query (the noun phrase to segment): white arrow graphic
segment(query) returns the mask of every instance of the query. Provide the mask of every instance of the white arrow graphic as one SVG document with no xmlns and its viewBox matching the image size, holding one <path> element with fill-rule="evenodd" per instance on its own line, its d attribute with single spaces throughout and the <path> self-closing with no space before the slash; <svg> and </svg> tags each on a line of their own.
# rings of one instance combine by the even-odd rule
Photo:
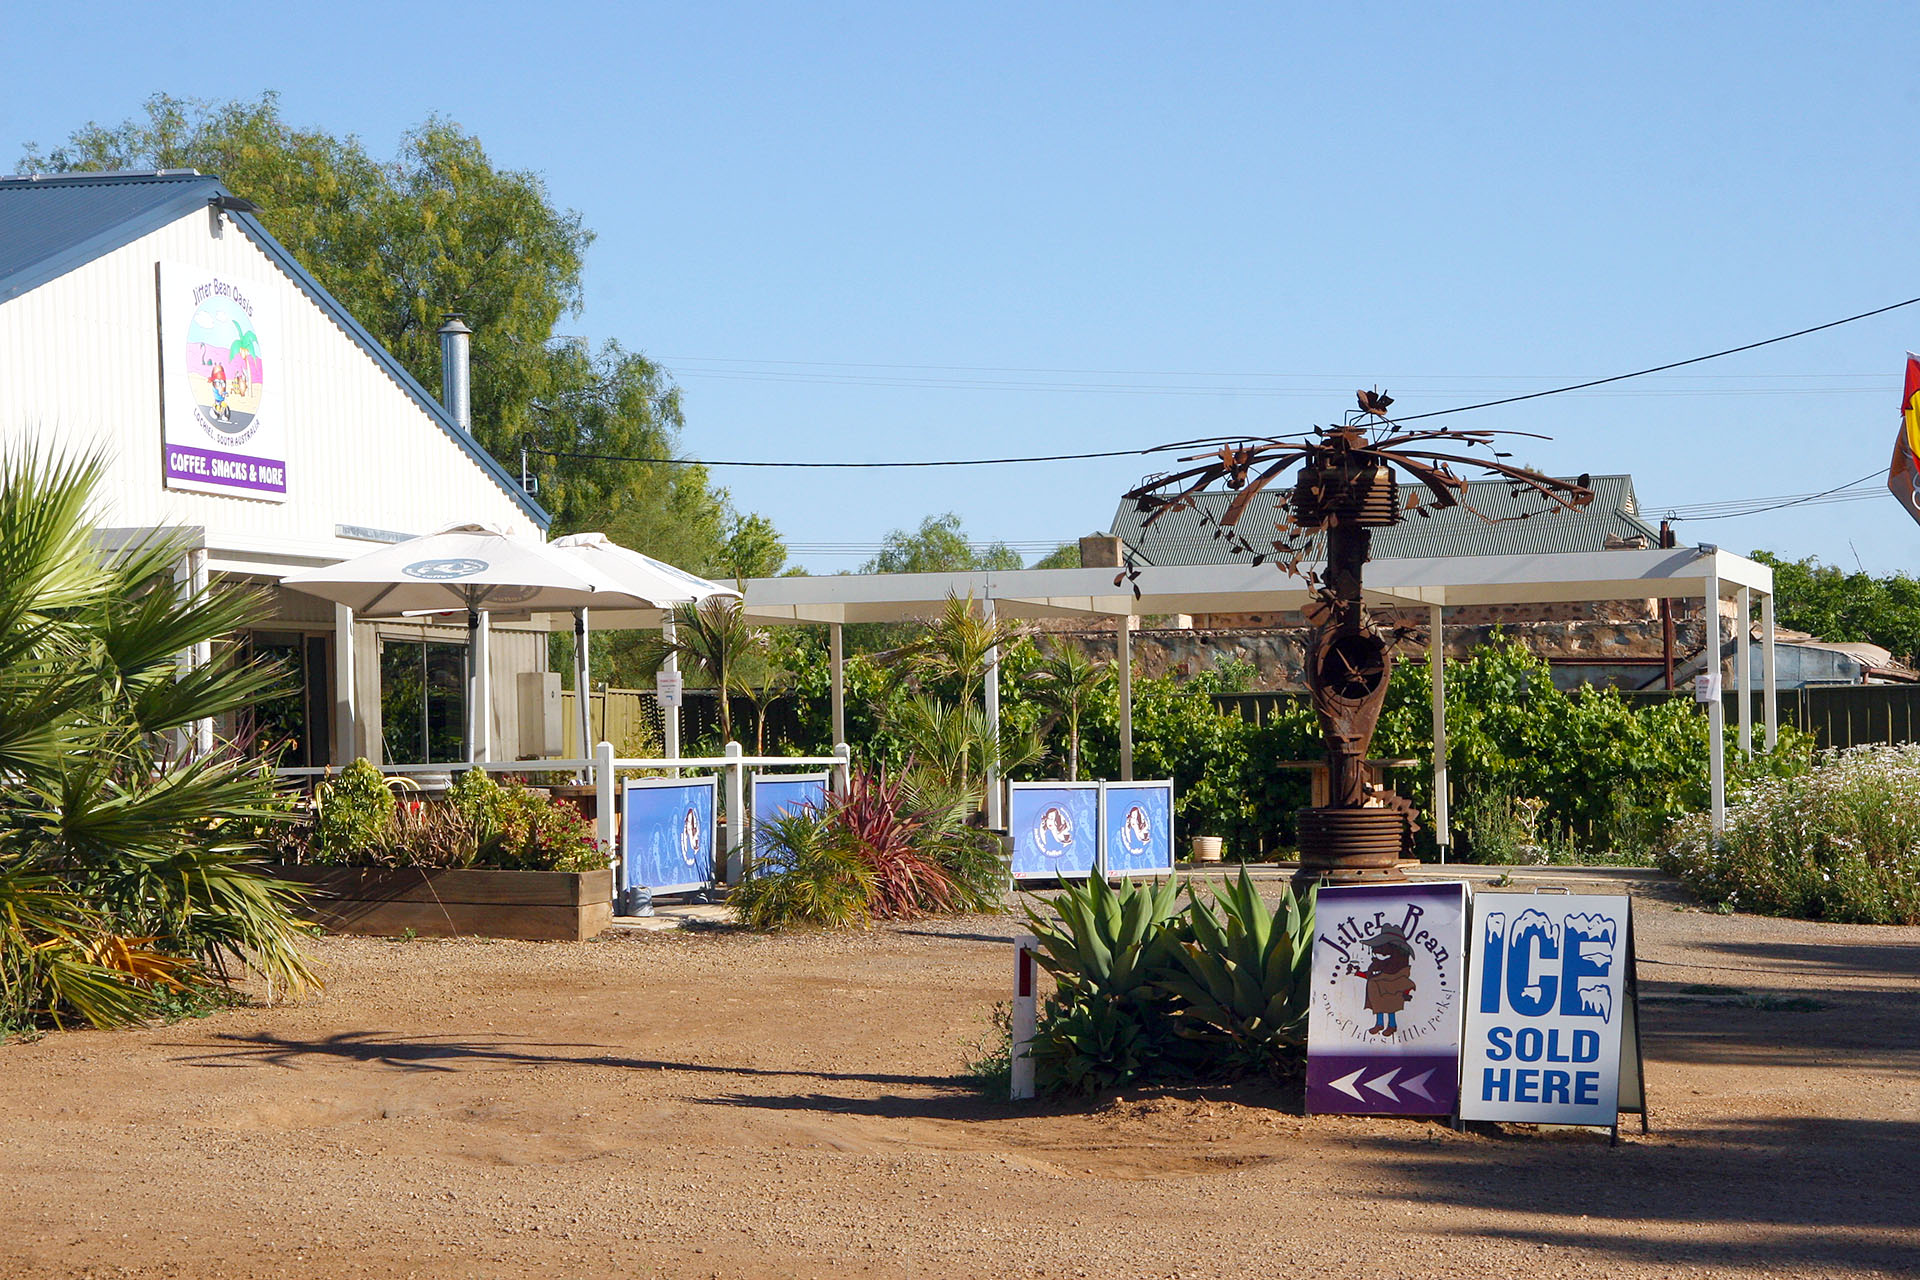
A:
<svg viewBox="0 0 1920 1280">
<path fill-rule="evenodd" d="M 1391 1086 L 1395 1078 L 1399 1073 L 1399 1068 L 1389 1070 L 1383 1075 L 1362 1083 L 1365 1088 L 1372 1090 L 1393 1101 L 1399 1101 L 1398 1097 L 1393 1091 Z"/>
<path fill-rule="evenodd" d="M 1362 1068 L 1345 1077 L 1330 1082 L 1330 1087 L 1343 1091 L 1358 1101 L 1365 1101 L 1355 1084 L 1366 1068 Z"/>
<path fill-rule="evenodd" d="M 1429 1102 L 1435 1101 L 1425 1086 L 1426 1082 L 1434 1073 L 1435 1069 L 1430 1069 L 1420 1075 L 1402 1082 L 1401 1087 L 1416 1094 Z"/>
</svg>

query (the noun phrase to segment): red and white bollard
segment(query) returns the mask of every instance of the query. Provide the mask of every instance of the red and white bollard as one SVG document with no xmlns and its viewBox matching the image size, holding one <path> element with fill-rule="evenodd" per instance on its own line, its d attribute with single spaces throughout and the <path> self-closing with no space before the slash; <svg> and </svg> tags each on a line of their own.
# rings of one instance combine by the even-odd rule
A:
<svg viewBox="0 0 1920 1280">
<path fill-rule="evenodd" d="M 1034 1066 L 1029 1054 L 1037 1027 L 1036 964 L 1037 937 L 1030 935 L 1018 935 L 1014 941 L 1015 980 L 1010 1022 L 1011 1027 L 1010 1096 L 1012 1100 L 1031 1100 L 1035 1095 Z"/>
</svg>

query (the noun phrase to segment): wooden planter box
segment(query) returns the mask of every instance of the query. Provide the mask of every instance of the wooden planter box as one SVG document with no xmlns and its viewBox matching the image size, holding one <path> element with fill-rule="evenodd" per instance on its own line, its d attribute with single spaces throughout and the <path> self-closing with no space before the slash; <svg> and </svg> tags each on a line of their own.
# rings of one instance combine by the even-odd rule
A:
<svg viewBox="0 0 1920 1280">
<path fill-rule="evenodd" d="M 304 916 L 334 933 L 388 937 L 412 931 L 417 936 L 473 936 L 542 941 L 583 941 L 605 930 L 612 922 L 612 870 L 577 873 L 499 870 L 397 868 L 267 864 L 262 871 L 301 886 L 306 891 Z"/>
</svg>

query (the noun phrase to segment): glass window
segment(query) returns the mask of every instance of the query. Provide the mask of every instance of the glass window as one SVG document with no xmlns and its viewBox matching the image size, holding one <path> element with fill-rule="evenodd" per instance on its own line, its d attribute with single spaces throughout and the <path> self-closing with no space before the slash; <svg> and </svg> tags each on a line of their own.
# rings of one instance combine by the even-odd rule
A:
<svg viewBox="0 0 1920 1280">
<path fill-rule="evenodd" d="M 380 651 L 383 759 L 392 764 L 454 763 L 463 760 L 467 699 L 467 651 L 465 645 L 384 639 Z"/>
</svg>

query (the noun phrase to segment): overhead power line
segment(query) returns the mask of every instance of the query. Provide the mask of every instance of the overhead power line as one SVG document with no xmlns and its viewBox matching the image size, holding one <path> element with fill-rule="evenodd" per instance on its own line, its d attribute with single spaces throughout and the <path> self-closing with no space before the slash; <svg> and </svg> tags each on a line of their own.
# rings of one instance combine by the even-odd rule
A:
<svg viewBox="0 0 1920 1280">
<path fill-rule="evenodd" d="M 1810 494 L 1746 500 L 1668 509 L 1665 519 L 1701 521 L 1741 517 L 1805 505 L 1827 505 L 1835 502 L 1867 500 L 1878 497 L 1881 491 L 1877 487 L 1863 490 L 1856 487 L 1883 476 L 1885 467 L 1877 467 L 1864 476 L 1829 489 Z"/>
<path fill-rule="evenodd" d="M 866 462 L 689 459 L 663 456 L 614 455 L 528 448 L 530 454 L 579 460 L 646 464 L 783 469 L 889 469 L 986 466 L 1075 461 L 1148 455 L 1184 445 L 1164 445 L 1141 448 L 1032 456 Z M 1920 296 L 1795 331 L 1690 358 L 1606 377 L 1495 399 L 1393 418 L 1388 421 L 1400 424 L 1562 395 L 1669 371 L 1773 345 L 1920 304 Z"/>
</svg>

